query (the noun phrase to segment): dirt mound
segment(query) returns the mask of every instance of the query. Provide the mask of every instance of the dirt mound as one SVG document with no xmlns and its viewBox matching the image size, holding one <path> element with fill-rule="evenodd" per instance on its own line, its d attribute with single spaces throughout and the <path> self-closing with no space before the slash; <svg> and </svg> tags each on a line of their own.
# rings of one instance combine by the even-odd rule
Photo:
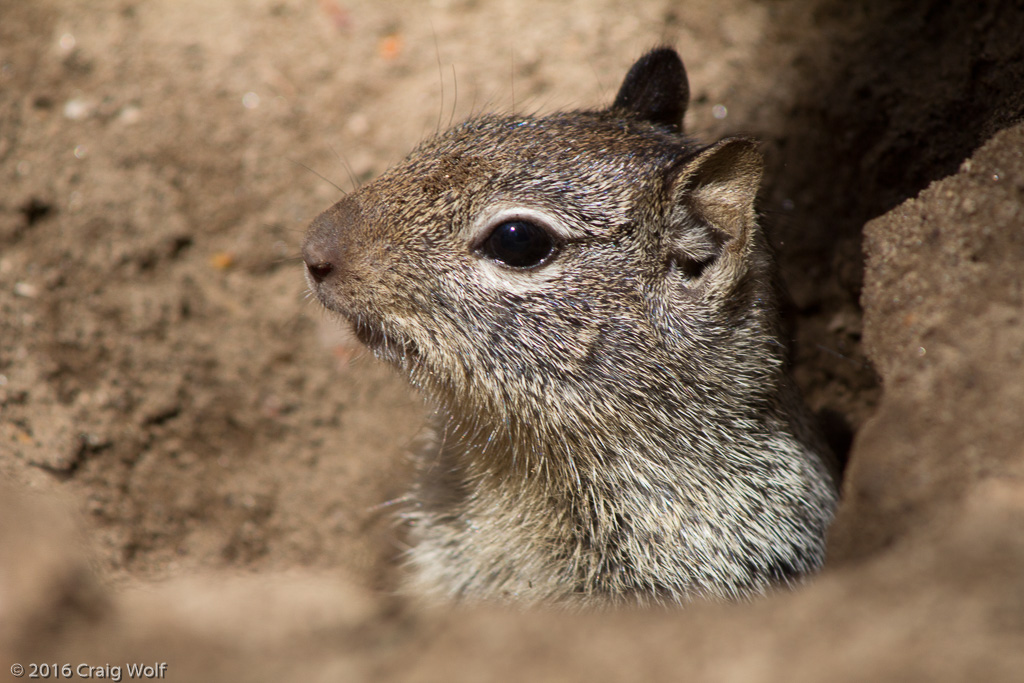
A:
<svg viewBox="0 0 1024 683">
<path fill-rule="evenodd" d="M 890 3 L 877 10 L 840 2 L 773 3 L 727 0 L 713 5 L 466 3 L 396 9 L 371 2 L 64 2 L 0 3 L 0 477 L 0 664 L 168 662 L 169 680 L 338 680 L 677 679 L 683 671 L 706 680 L 1013 680 L 1024 667 L 1024 286 L 1024 100 L 1024 15 L 1012 2 Z M 764 139 L 770 167 L 763 203 L 789 290 L 796 376 L 840 449 L 853 444 L 827 569 L 804 588 L 743 605 L 698 605 L 679 613 L 630 613 L 598 618 L 489 610 L 425 613 L 388 596 L 401 541 L 389 512 L 406 487 L 409 453 L 425 410 L 399 379 L 350 344 L 305 296 L 297 252 L 305 224 L 345 188 L 380 173 L 424 136 L 472 113 L 606 104 L 633 58 L 659 41 L 677 45 L 687 63 L 694 97 L 686 127 L 703 139 L 744 131 Z"/>
</svg>

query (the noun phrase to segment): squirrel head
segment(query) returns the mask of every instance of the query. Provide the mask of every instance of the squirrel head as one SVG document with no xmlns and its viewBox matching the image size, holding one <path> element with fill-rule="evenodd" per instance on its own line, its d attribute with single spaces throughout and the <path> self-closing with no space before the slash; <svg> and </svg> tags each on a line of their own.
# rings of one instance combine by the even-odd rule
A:
<svg viewBox="0 0 1024 683">
<path fill-rule="evenodd" d="M 610 108 L 535 116 L 484 116 L 471 119 L 421 144 L 406 160 L 322 213 L 311 225 L 302 248 L 310 287 L 322 303 L 348 320 L 358 337 L 379 356 L 398 366 L 454 419 L 488 435 L 536 430 L 557 433 L 571 422 L 577 431 L 590 422 L 614 433 L 620 416 L 644 405 L 664 413 L 687 401 L 705 404 L 707 391 L 721 392 L 715 402 L 739 415 L 767 398 L 781 355 L 771 335 L 774 313 L 754 205 L 763 161 L 751 139 L 729 138 L 705 147 L 682 134 L 689 89 L 683 64 L 674 49 L 656 49 L 643 57 L 630 70 Z M 649 415 L 655 431 L 664 415 Z M 622 433 L 641 427 L 621 422 Z"/>
</svg>

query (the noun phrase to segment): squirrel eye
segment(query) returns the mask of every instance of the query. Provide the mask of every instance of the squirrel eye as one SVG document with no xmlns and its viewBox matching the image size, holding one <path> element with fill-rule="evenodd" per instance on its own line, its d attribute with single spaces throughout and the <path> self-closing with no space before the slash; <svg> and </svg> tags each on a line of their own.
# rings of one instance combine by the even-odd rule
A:
<svg viewBox="0 0 1024 683">
<path fill-rule="evenodd" d="M 498 224 L 481 245 L 480 252 L 486 257 L 513 268 L 528 268 L 539 265 L 551 255 L 555 246 L 554 240 L 547 230 L 534 223 L 523 220 L 512 220 Z"/>
</svg>

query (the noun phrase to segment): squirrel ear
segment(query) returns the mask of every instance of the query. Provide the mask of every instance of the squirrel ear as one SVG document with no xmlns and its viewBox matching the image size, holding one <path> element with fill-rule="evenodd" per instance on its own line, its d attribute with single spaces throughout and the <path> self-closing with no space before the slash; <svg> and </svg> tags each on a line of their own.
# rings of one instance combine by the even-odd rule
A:
<svg viewBox="0 0 1024 683">
<path fill-rule="evenodd" d="M 738 269 L 747 253 L 756 224 L 755 202 L 763 170 L 763 159 L 754 141 L 749 138 L 725 138 L 706 149 L 676 169 L 670 183 L 672 210 L 671 225 L 676 226 L 671 237 L 673 258 L 679 267 L 691 277 L 698 277 L 723 255 L 737 257 L 725 259 Z"/>
<path fill-rule="evenodd" d="M 685 68 L 677 52 L 671 48 L 658 48 L 647 53 L 631 67 L 620 88 L 611 109 L 625 112 L 652 123 L 665 126 L 676 132 L 682 132 L 683 119 L 688 105 L 689 89 Z"/>
<path fill-rule="evenodd" d="M 742 238 L 755 220 L 755 202 L 763 170 L 763 159 L 754 141 L 748 138 L 732 137 L 723 139 L 707 148 L 680 168 L 672 182 L 672 192 L 675 205 L 682 204 L 729 238 Z"/>
</svg>

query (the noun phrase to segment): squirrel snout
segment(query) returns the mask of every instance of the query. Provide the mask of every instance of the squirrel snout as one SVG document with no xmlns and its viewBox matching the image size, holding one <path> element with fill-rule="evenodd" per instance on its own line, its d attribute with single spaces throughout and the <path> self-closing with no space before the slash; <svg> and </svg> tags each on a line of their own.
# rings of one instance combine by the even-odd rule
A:
<svg viewBox="0 0 1024 683">
<path fill-rule="evenodd" d="M 334 270 L 334 265 L 328 261 L 312 261 L 306 260 L 306 266 L 308 272 L 315 282 L 320 283 L 324 281 Z"/>
<path fill-rule="evenodd" d="M 333 275 L 337 277 L 340 270 L 344 268 L 349 255 L 345 246 L 346 235 L 350 238 L 360 219 L 359 205 L 350 198 L 346 198 L 318 216 L 309 227 L 302 248 L 302 254 L 307 271 L 314 282 L 321 283 Z"/>
<path fill-rule="evenodd" d="M 312 261 L 306 260 L 306 266 L 308 272 L 315 282 L 319 283 L 324 281 L 334 270 L 334 265 L 329 261 Z"/>
<path fill-rule="evenodd" d="M 317 283 L 321 283 L 336 270 L 341 258 L 337 237 L 337 229 L 330 217 L 324 213 L 312 223 L 308 231 L 302 247 L 302 254 L 308 274 Z"/>
</svg>

